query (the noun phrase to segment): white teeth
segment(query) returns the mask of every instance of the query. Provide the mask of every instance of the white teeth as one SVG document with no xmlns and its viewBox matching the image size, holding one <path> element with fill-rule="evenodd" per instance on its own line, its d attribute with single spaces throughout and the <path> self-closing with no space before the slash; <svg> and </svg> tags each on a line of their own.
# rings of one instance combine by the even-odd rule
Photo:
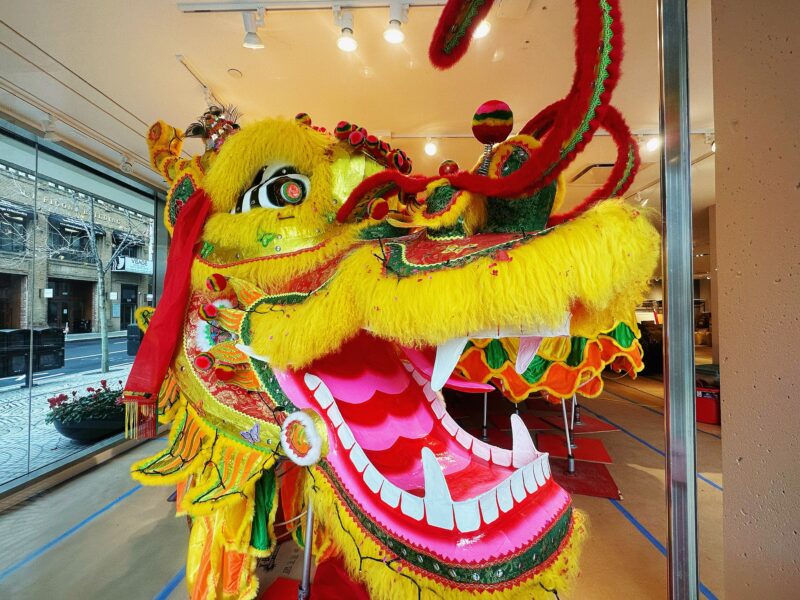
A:
<svg viewBox="0 0 800 600">
<path fill-rule="evenodd" d="M 518 350 L 515 365 L 516 372 L 520 374 L 524 374 L 535 357 L 540 345 L 542 341 L 542 337 L 522 337 L 519 341 Z"/>
<path fill-rule="evenodd" d="M 389 481 L 384 479 L 380 494 L 382 501 L 392 508 L 396 508 L 400 501 L 401 490 Z"/>
<path fill-rule="evenodd" d="M 426 520 L 430 525 L 445 529 L 452 530 L 454 526 L 453 504 L 445 477 L 435 455 L 428 447 L 422 449 L 421 456 L 425 486 L 425 506 Z"/>
<path fill-rule="evenodd" d="M 534 492 L 538 489 L 539 485 L 536 480 L 533 469 L 535 463 L 531 463 L 522 468 L 524 482 L 526 490 L 530 493 Z"/>
<path fill-rule="evenodd" d="M 459 531 L 464 532 L 473 532 L 479 529 L 481 520 L 480 517 L 478 499 L 474 499 L 455 503 L 453 508 L 454 512 L 456 525 Z"/>
<path fill-rule="evenodd" d="M 429 402 L 433 402 L 439 399 L 439 397 L 436 393 L 431 387 L 431 383 L 426 381 L 422 388 L 424 394 L 426 398 Z"/>
<path fill-rule="evenodd" d="M 455 421 L 450 415 L 446 413 L 441 421 L 445 429 L 450 435 L 455 436 L 459 428 L 458 424 Z"/>
<path fill-rule="evenodd" d="M 510 480 L 506 479 L 497 486 L 496 490 L 499 508 L 504 512 L 508 512 L 513 506 L 513 499 L 512 497 Z"/>
<path fill-rule="evenodd" d="M 422 499 L 414 495 L 404 491 L 402 491 L 401 496 L 400 506 L 402 513 L 419 522 L 424 516 L 424 505 Z"/>
<path fill-rule="evenodd" d="M 304 382 L 308 389 L 313 392 L 322 382 L 320 378 L 310 373 L 306 373 L 304 376 Z"/>
<path fill-rule="evenodd" d="M 533 463 L 533 473 L 538 484 L 540 486 L 544 485 L 547 479 L 547 478 L 544 472 L 544 465 L 548 465 L 548 458 L 549 457 L 545 456 Z M 549 464 L 548 467 L 549 470 Z"/>
<path fill-rule="evenodd" d="M 459 429 L 456 435 L 456 439 L 465 449 L 469 450 L 472 443 L 475 438 L 468 433 L 464 429 Z"/>
<path fill-rule="evenodd" d="M 413 366 L 410 361 L 406 360 L 402 360 L 401 363 L 405 369 L 409 372 L 413 372 L 415 370 Z"/>
<path fill-rule="evenodd" d="M 490 446 L 484 442 L 476 438 L 473 438 L 472 443 L 472 451 L 475 455 L 484 460 L 489 461 L 490 457 Z"/>
<path fill-rule="evenodd" d="M 374 493 L 377 493 L 380 488 L 383 481 L 383 477 L 372 464 L 368 464 L 364 472 L 363 477 L 364 481 L 369 489 Z"/>
<path fill-rule="evenodd" d="M 413 378 L 418 385 L 423 385 L 430 382 L 421 374 L 416 370 L 411 371 Z"/>
<path fill-rule="evenodd" d="M 327 414 L 333 426 L 338 428 L 343 422 L 343 418 L 337 405 L 333 403 L 328 409 Z M 319 392 L 319 389 L 316 391 Z"/>
<path fill-rule="evenodd" d="M 500 466 L 511 466 L 512 462 L 512 451 L 494 446 L 491 449 L 491 454 L 492 462 Z"/>
<path fill-rule="evenodd" d="M 468 341 L 467 337 L 453 338 L 437 348 L 436 356 L 431 381 L 432 388 L 437 391 L 442 389 L 455 368 Z"/>
<path fill-rule="evenodd" d="M 513 461 L 512 463 L 515 468 L 520 468 L 533 461 L 539 454 L 534 444 L 529 431 L 526 425 L 518 415 L 512 413 L 511 418 L 511 425 L 513 441 L 512 448 Z"/>
<path fill-rule="evenodd" d="M 348 450 L 354 445 L 355 441 L 354 437 L 351 430 L 346 424 L 342 424 L 339 428 L 337 432 L 341 443 L 344 449 Z"/>
<path fill-rule="evenodd" d="M 522 470 L 519 469 L 514 472 L 510 478 L 512 495 L 517 502 L 522 502 L 526 495 Z"/>
<path fill-rule="evenodd" d="M 350 453 L 351 461 L 356 468 L 359 473 L 363 472 L 369 462 L 369 461 L 362 448 L 358 445 L 354 445 Z"/>
<path fill-rule="evenodd" d="M 442 400 L 437 399 L 431 402 L 431 407 L 437 419 L 442 419 L 447 413 L 444 404 Z"/>
<path fill-rule="evenodd" d="M 542 465 L 543 472 L 546 478 L 550 478 L 551 474 L 549 463 L 549 454 L 547 458 L 543 460 L 543 464 Z"/>
<path fill-rule="evenodd" d="M 496 491 L 493 489 L 479 496 L 480 509 L 485 523 L 489 524 L 496 520 L 499 516 Z"/>
<path fill-rule="evenodd" d="M 313 374 L 308 373 L 304 376 L 304 380 L 309 389 L 314 391 L 314 396 L 318 403 L 323 409 L 327 409 L 330 405 L 334 403 L 334 399 L 330 391 L 323 381 Z"/>
</svg>

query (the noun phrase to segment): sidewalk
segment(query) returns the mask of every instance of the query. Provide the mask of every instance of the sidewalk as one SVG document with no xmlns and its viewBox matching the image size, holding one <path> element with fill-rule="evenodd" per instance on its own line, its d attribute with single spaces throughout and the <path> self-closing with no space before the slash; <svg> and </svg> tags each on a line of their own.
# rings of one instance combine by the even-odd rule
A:
<svg viewBox="0 0 800 600">
<path fill-rule="evenodd" d="M 72 389 L 84 394 L 88 386 L 98 386 L 101 379 L 107 379 L 111 387 L 119 387 L 119 379 L 124 383 L 130 371 L 131 364 L 112 367 L 108 373 L 100 373 L 99 369 L 64 376 L 55 381 L 49 381 L 31 388 L 16 388 L 0 391 L 0 485 L 10 480 L 85 449 L 87 445 L 76 443 L 60 435 L 51 424 L 46 424 L 44 420 L 49 409 L 47 399 L 61 393 L 71 394 Z"/>
<path fill-rule="evenodd" d="M 83 333 L 75 334 L 77 333 L 65 334 L 65 342 L 89 340 L 97 340 L 101 339 L 101 334 L 98 332 L 92 332 L 88 333 Z M 112 331 L 108 333 L 108 339 L 126 337 L 127 333 L 126 331 Z"/>
</svg>

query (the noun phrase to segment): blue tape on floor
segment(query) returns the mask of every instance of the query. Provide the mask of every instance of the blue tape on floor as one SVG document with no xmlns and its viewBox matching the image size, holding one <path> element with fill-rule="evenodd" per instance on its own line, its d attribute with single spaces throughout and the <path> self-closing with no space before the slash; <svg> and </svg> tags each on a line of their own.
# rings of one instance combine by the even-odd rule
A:
<svg viewBox="0 0 800 600">
<path fill-rule="evenodd" d="M 648 530 L 626 509 L 622 506 L 620 502 L 614 499 L 608 499 L 622 515 L 664 556 L 667 556 L 666 548 L 655 538 L 652 533 Z M 719 600 L 701 581 L 698 588 L 704 596 L 710 600 Z"/>
<path fill-rule="evenodd" d="M 659 415 L 663 417 L 664 413 L 653 407 L 635 401 L 610 391 L 606 388 L 604 392 L 609 395 L 644 409 L 648 411 Z M 721 440 L 721 436 L 698 428 L 696 432 L 701 433 L 715 438 Z"/>
<path fill-rule="evenodd" d="M 132 488 L 91 515 L 52 540 L 26 556 L 18 562 L 8 567 L 4 570 L 0 572 L 0 582 L 9 575 L 38 558 L 62 541 L 70 537 L 86 525 L 115 506 L 143 487 L 141 485 L 137 485 Z"/>
<path fill-rule="evenodd" d="M 664 458 L 666 456 L 664 452 L 640 437 L 602 415 L 582 404 L 581 409 L 589 412 L 598 418 L 613 426 L 617 427 L 619 430 L 660 455 Z M 721 492 L 723 491 L 723 487 L 715 482 L 709 479 L 701 474 L 697 473 L 697 478 L 702 481 Z"/>
<path fill-rule="evenodd" d="M 166 600 L 178 586 L 182 582 L 185 577 L 185 565 L 179 571 L 164 587 L 154 598 L 154 600 Z"/>
</svg>

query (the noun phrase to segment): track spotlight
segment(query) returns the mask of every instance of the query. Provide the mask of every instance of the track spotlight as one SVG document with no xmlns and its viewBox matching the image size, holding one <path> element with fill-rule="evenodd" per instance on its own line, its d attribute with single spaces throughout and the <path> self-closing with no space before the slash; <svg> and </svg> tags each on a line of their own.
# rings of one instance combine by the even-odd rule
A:
<svg viewBox="0 0 800 600">
<path fill-rule="evenodd" d="M 358 49 L 358 44 L 353 35 L 354 21 L 352 12 L 348 10 L 343 10 L 335 5 L 334 10 L 334 15 L 337 25 L 340 29 L 341 33 L 337 41 L 337 45 L 340 50 L 344 52 L 352 52 Z"/>
<path fill-rule="evenodd" d="M 438 148 L 437 144 L 433 140 L 429 138 L 426 142 L 424 148 L 424 152 L 429 156 L 433 156 L 437 154 Z"/>
<path fill-rule="evenodd" d="M 706 133 L 705 136 L 705 143 L 709 145 L 712 153 L 716 153 L 716 144 L 715 139 L 713 131 L 712 133 Z"/>
<path fill-rule="evenodd" d="M 473 38 L 478 39 L 486 37 L 490 33 L 491 29 L 491 23 L 487 20 L 482 20 L 476 28 L 473 33 Z"/>
<path fill-rule="evenodd" d="M 61 139 L 55 129 L 56 122 L 50 114 L 48 117 L 42 124 L 43 134 L 43 139 L 49 141 L 60 141 Z"/>
<path fill-rule="evenodd" d="M 132 173 L 134 169 L 134 165 L 127 156 L 123 155 L 121 159 L 120 165 L 120 169 L 123 173 L 128 174 Z"/>
<path fill-rule="evenodd" d="M 405 38 L 404 32 L 401 30 L 402 23 L 407 22 L 408 7 L 408 3 L 397 0 L 390 0 L 389 9 L 389 24 L 383 35 L 386 42 L 393 44 L 399 44 L 403 42 Z"/>
<path fill-rule="evenodd" d="M 242 12 L 245 31 L 246 33 L 243 40 L 243 47 L 250 49 L 264 49 L 264 44 L 257 32 L 258 29 L 264 25 L 264 9 L 260 8 L 255 12 Z"/>
</svg>

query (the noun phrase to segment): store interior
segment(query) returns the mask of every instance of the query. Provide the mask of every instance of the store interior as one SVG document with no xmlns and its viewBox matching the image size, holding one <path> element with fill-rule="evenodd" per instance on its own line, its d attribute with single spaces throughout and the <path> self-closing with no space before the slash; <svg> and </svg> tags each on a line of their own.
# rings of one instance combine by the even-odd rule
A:
<svg viewBox="0 0 800 600">
<path fill-rule="evenodd" d="M 151 161 L 146 140 L 157 120 L 184 129 L 211 106 L 236 107 L 242 129 L 264 118 L 307 113 L 312 123 L 333 132 L 340 120 L 354 122 L 413 159 L 413 173 L 436 174 L 445 159 L 467 168 L 480 164 L 484 148 L 471 129 L 476 107 L 495 97 L 512 107 L 516 133 L 527 120 L 569 92 L 575 64 L 573 2 L 499 0 L 456 67 L 436 70 L 429 62 L 428 47 L 444 2 L 148 2 L 90 1 L 54 13 L 51 2 L 32 0 L 3 7 L 0 16 L 0 331 L 0 578 L 0 598 L 182 599 L 196 586 L 186 562 L 191 518 L 176 514 L 175 484 L 149 487 L 131 478 L 130 466 L 158 453 L 172 440 L 168 424 L 137 440 L 114 428 L 96 436 L 67 431 L 49 414 L 88 392 L 89 403 L 119 396 L 143 342 L 135 314 L 163 298 L 168 246 L 169 186 Z M 695 599 L 789 598 L 800 583 L 798 522 L 792 499 L 800 490 L 796 460 L 798 374 L 792 358 L 800 330 L 797 312 L 799 251 L 794 232 L 800 221 L 797 177 L 799 124 L 790 107 L 800 90 L 797 46 L 800 10 L 788 1 L 761 8 L 725 0 L 688 0 L 688 168 L 691 180 L 692 312 L 695 398 L 665 391 L 665 294 L 673 274 L 656 267 L 635 313 L 644 368 L 627 370 L 603 363 L 601 392 L 560 399 L 537 391 L 515 405 L 499 391 L 444 391 L 448 412 L 463 430 L 500 448 L 516 447 L 515 423 L 523 421 L 539 451 L 549 452 L 552 476 L 589 520 L 576 578 L 553 599 L 680 598 L 670 591 L 675 572 L 689 567 L 671 560 L 674 514 L 664 497 L 676 480 L 667 470 L 670 402 L 695 402 L 696 504 L 691 512 L 697 532 Z M 641 163 L 621 200 L 664 235 L 659 29 L 658 0 L 621 0 L 626 48 L 612 104 L 625 117 Z M 563 172 L 563 212 L 604 187 L 618 159 L 615 137 L 600 129 Z M 258 598 L 294 598 L 303 576 L 304 555 L 293 528 L 283 524 L 273 556 L 257 558 Z M 188 138 L 179 159 L 203 153 L 203 141 Z M 328 589 L 315 593 L 312 570 L 311 598 L 335 598 Z M 112 400 L 108 409 L 121 419 L 122 411 Z"/>
</svg>

